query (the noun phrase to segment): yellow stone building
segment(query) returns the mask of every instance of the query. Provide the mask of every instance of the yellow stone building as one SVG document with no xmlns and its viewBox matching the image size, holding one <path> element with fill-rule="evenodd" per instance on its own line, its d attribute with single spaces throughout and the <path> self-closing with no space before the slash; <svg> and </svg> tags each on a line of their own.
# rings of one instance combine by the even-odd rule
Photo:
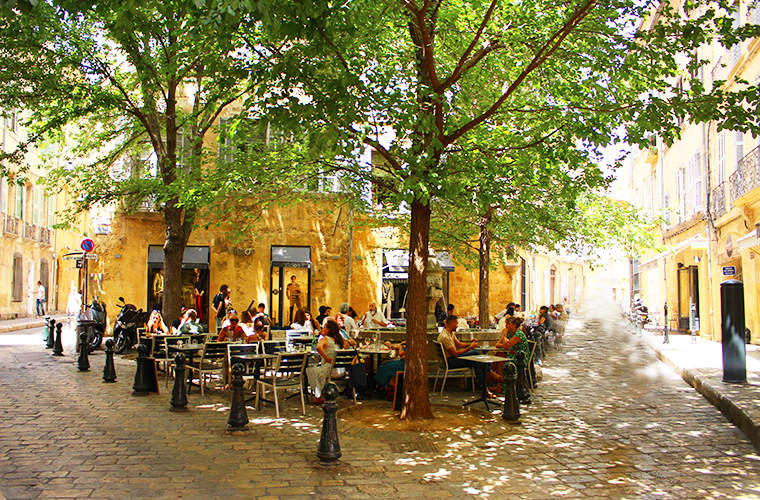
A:
<svg viewBox="0 0 760 500">
<path fill-rule="evenodd" d="M 739 131 L 718 131 L 715 123 L 695 124 L 683 122 L 680 140 L 667 148 L 659 138 L 653 137 L 651 147 L 647 149 L 634 148 L 630 179 L 631 198 L 634 204 L 664 218 L 660 231 L 665 252 L 645 254 L 632 264 L 632 293 L 640 295 L 649 308 L 660 312 L 667 300 L 670 326 L 686 331 L 690 329 L 690 315 L 699 318 L 699 334 L 719 341 L 721 334 L 720 283 L 731 278 L 744 282 L 745 321 L 755 338 L 760 330 L 760 299 L 757 288 L 759 239 L 757 227 L 760 221 L 760 139 Z M 717 44 L 701 47 L 698 56 L 711 62 L 698 75 L 708 90 L 716 81 L 724 81 L 726 90 L 737 90 L 736 77 L 754 83 L 760 82 L 760 60 L 757 56 L 760 41 L 756 38 L 726 49 Z M 754 8 L 747 2 L 741 2 L 734 22 L 737 27 L 745 23 L 760 24 L 760 9 Z"/>
<path fill-rule="evenodd" d="M 65 261 L 62 256 L 78 249 L 79 242 L 90 224 L 90 217 L 83 216 L 81 226 L 72 230 L 57 230 L 52 227 L 56 222 L 56 212 L 61 212 L 67 202 L 65 189 L 55 192 L 46 191 L 37 181 L 44 175 L 43 156 L 51 152 L 32 149 L 25 156 L 24 163 L 28 170 L 22 173 L 23 179 L 21 184 L 7 178 L 0 179 L 0 225 L 2 232 L 0 239 L 0 318 L 36 316 L 37 281 L 41 281 L 45 289 L 44 305 L 46 313 L 65 310 L 70 292 L 81 288 L 83 278 L 75 266 L 75 261 Z M 8 112 L 9 117 L 2 120 L 2 144 L 4 152 L 13 152 L 19 143 L 27 140 L 23 122 L 28 116 L 24 111 Z M 6 165 L 13 173 L 16 168 Z"/>
</svg>

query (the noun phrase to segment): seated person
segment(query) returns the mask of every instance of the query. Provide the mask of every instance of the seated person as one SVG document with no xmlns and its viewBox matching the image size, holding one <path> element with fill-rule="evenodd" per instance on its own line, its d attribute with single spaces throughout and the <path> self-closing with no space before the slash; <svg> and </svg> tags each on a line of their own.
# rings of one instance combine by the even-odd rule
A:
<svg viewBox="0 0 760 500">
<path fill-rule="evenodd" d="M 259 303 L 258 306 L 258 310 L 253 319 L 261 317 L 266 323 L 267 324 L 271 326 L 273 325 L 273 321 L 269 315 L 265 312 L 266 307 L 264 303 Z"/>
<path fill-rule="evenodd" d="M 387 321 L 382 312 L 377 309 L 377 306 L 374 302 L 369 304 L 369 310 L 365 314 L 362 319 L 360 323 L 361 327 L 365 329 L 384 327 L 388 326 L 387 325 Z"/>
<path fill-rule="evenodd" d="M 479 355 L 481 353 L 473 348 L 477 347 L 478 339 L 473 339 L 469 344 L 459 341 L 454 333 L 457 329 L 458 317 L 454 315 L 451 315 L 446 318 L 444 329 L 440 332 L 437 340 L 442 344 L 444 350 L 448 355 L 447 359 L 449 368 L 460 368 L 469 367 L 473 368 L 475 375 L 482 387 L 486 384 L 487 365 L 475 361 L 459 359 L 463 356 Z"/>
<path fill-rule="evenodd" d="M 241 340 L 245 342 L 248 338 L 243 329 L 239 324 L 239 319 L 236 313 L 228 317 L 229 326 L 224 326 L 220 332 L 217 341 L 221 342 L 228 341 L 236 341 Z"/>
<path fill-rule="evenodd" d="M 392 344 L 386 340 L 385 346 L 391 349 L 396 349 L 398 352 L 398 357 L 385 362 L 378 368 L 374 378 L 380 388 L 388 386 L 391 380 L 395 378 L 397 372 L 403 372 L 405 368 L 405 341 L 398 344 Z"/>
<path fill-rule="evenodd" d="M 151 336 L 153 334 L 168 334 L 169 330 L 163 320 L 161 313 L 157 310 L 153 310 L 150 315 L 149 320 L 146 326 L 146 331 L 148 336 Z"/>
<path fill-rule="evenodd" d="M 310 315 L 306 310 L 300 309 L 295 312 L 294 318 L 294 322 L 290 325 L 290 329 L 296 331 L 304 331 L 310 334 L 315 331 L 314 326 L 310 319 Z"/>
<path fill-rule="evenodd" d="M 198 320 L 197 312 L 193 309 L 187 309 L 182 318 L 178 329 L 179 333 L 183 335 L 203 333 L 203 327 Z"/>
<path fill-rule="evenodd" d="M 260 317 L 257 317 L 253 324 L 253 334 L 248 335 L 247 339 L 248 343 L 251 343 L 259 341 L 263 341 L 268 340 L 268 336 L 266 330 L 265 331 L 264 319 Z"/>
<path fill-rule="evenodd" d="M 341 313 L 337 313 L 334 318 L 335 322 L 339 325 L 341 335 L 344 341 L 345 348 L 354 347 L 356 346 L 356 340 L 350 337 L 349 332 L 346 328 L 345 323 L 345 317 Z M 329 320 L 330 318 L 325 319 Z"/>
<path fill-rule="evenodd" d="M 248 336 L 253 335 L 254 331 L 254 322 L 253 318 L 251 314 L 248 310 L 243 310 L 240 315 L 240 325 Z"/>
<path fill-rule="evenodd" d="M 336 349 L 340 348 L 343 344 L 343 340 L 340 334 L 338 324 L 334 321 L 327 320 L 321 331 L 322 335 L 317 344 L 317 351 L 320 357 L 319 364 L 315 365 L 311 364 L 306 370 L 308 381 L 315 399 L 314 398 L 313 404 L 320 404 L 324 402 L 322 395 L 322 390 L 329 377 L 332 365 L 336 357 Z"/>
<path fill-rule="evenodd" d="M 530 347 L 524 332 L 521 328 L 523 321 L 520 317 L 511 317 L 507 319 L 502 338 L 496 343 L 496 347 L 509 350 L 505 353 L 498 353 L 499 356 L 503 356 L 508 358 L 514 360 L 518 351 L 523 351 L 525 354 L 525 361 L 528 362 L 530 355 Z M 494 371 L 502 376 L 502 369 L 503 363 L 495 363 L 493 367 Z"/>
</svg>

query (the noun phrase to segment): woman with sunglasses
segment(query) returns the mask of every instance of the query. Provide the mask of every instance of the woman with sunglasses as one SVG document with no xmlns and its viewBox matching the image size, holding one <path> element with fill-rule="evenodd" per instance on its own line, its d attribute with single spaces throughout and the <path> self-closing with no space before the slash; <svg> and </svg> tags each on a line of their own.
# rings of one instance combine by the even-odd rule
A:
<svg viewBox="0 0 760 500">
<path fill-rule="evenodd" d="M 240 320 L 236 314 L 229 316 L 229 325 L 222 328 L 218 337 L 218 342 L 231 341 L 235 341 L 239 340 L 246 341 L 247 337 L 245 331 L 240 324 Z"/>
</svg>

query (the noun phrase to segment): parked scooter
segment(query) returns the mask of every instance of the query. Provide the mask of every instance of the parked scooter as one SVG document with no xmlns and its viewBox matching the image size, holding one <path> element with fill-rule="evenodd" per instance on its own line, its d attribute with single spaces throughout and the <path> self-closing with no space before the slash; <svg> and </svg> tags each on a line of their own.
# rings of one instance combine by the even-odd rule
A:
<svg viewBox="0 0 760 500">
<path fill-rule="evenodd" d="M 86 325 L 86 332 L 88 336 L 89 353 L 101 346 L 106 327 L 106 304 L 95 298 L 90 305 L 85 308 L 85 311 L 78 313 L 77 320 L 78 325 Z M 78 351 L 79 345 L 76 346 Z"/>
<path fill-rule="evenodd" d="M 138 344 L 139 340 L 138 332 L 138 328 L 144 326 L 148 319 L 149 314 L 137 309 L 134 305 L 125 303 L 124 298 L 119 296 L 120 304 L 116 304 L 121 307 L 121 311 L 117 317 L 113 333 L 116 354 L 122 354 L 127 350 Z"/>
</svg>

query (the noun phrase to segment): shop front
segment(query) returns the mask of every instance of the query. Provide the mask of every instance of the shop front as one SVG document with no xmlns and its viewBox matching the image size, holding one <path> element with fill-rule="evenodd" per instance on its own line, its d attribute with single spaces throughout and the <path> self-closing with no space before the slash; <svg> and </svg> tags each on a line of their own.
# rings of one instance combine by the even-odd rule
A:
<svg viewBox="0 0 760 500">
<path fill-rule="evenodd" d="M 183 257 L 181 281 L 181 300 L 183 308 L 192 308 L 196 310 L 202 323 L 208 325 L 209 299 L 209 266 L 210 246 L 189 246 L 185 248 Z M 163 247 L 159 245 L 149 245 L 148 250 L 148 262 L 147 299 L 146 310 L 161 309 L 163 300 L 164 286 L 164 256 Z"/>
<path fill-rule="evenodd" d="M 270 298 L 270 315 L 277 328 L 288 327 L 293 321 L 297 309 L 303 309 L 310 312 L 314 318 L 317 314 L 310 310 L 312 281 L 311 270 L 312 265 L 311 256 L 311 246 L 271 246 Z"/>
</svg>

